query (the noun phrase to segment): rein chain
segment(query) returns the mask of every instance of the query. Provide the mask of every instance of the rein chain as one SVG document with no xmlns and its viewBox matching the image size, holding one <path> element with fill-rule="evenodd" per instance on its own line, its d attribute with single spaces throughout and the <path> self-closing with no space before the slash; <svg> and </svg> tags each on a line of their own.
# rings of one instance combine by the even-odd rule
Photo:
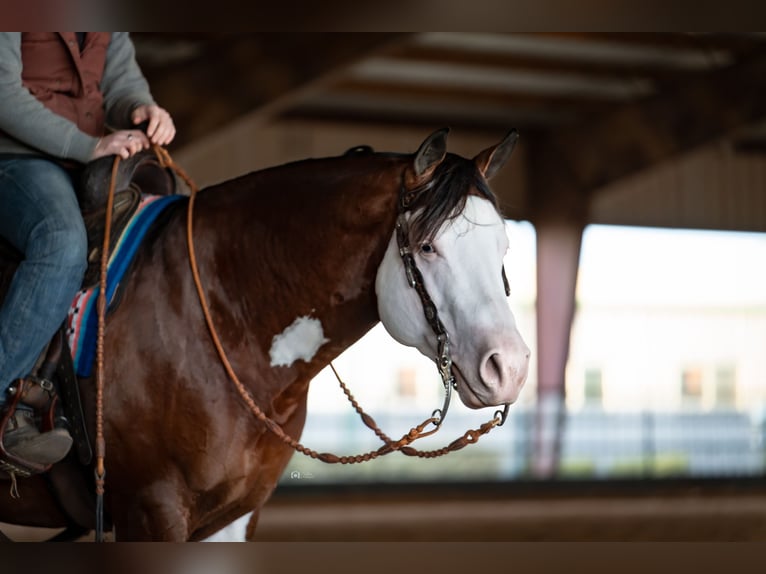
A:
<svg viewBox="0 0 766 574">
<path fill-rule="evenodd" d="M 252 414 L 272 433 L 284 443 L 300 453 L 326 463 L 351 464 L 365 462 L 395 451 L 422 458 L 436 458 L 458 450 L 477 442 L 481 436 L 505 422 L 509 405 L 505 405 L 504 411 L 497 411 L 491 420 L 484 423 L 477 429 L 469 430 L 446 446 L 435 450 L 425 451 L 408 446 L 415 441 L 428 436 L 439 430 L 449 406 L 451 391 L 456 384 L 453 374 L 448 334 L 438 317 L 437 309 L 427 292 L 409 246 L 407 224 L 404 215 L 413 198 L 430 185 L 408 191 L 403 186 L 398 205 L 396 235 L 408 282 L 419 293 L 427 321 L 437 336 L 438 348 L 437 367 L 442 378 L 446 395 L 442 408 L 434 411 L 431 416 L 397 440 L 393 440 L 380 429 L 372 417 L 363 410 L 339 375 L 331 362 L 330 366 L 348 400 L 363 422 L 385 444 L 378 449 L 355 455 L 341 456 L 326 452 L 320 453 L 303 445 L 285 432 L 278 423 L 263 412 L 232 368 L 214 325 L 199 273 L 193 241 L 193 210 L 198 187 L 182 168 L 176 164 L 164 148 L 152 145 L 162 167 L 171 169 L 189 186 L 190 194 L 187 212 L 187 241 L 191 270 L 207 327 L 224 369 Z M 112 208 L 120 156 L 115 156 L 108 193 L 104 240 L 101 258 L 100 289 L 98 300 L 98 320 L 96 396 L 96 466 L 95 473 L 97 502 L 96 541 L 103 541 L 103 502 L 105 467 L 105 445 L 103 425 L 103 399 L 104 339 L 106 308 L 106 284 Z M 434 425 L 433 429 L 425 430 L 429 425 Z"/>
</svg>

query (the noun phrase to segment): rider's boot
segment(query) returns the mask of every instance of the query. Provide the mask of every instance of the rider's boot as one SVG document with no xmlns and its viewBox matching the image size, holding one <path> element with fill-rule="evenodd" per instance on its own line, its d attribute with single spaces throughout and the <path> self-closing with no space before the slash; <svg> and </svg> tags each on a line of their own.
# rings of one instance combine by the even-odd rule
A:
<svg viewBox="0 0 766 574">
<path fill-rule="evenodd" d="M 6 421 L 2 430 L 2 446 L 7 453 L 20 460 L 38 466 L 48 466 L 61 460 L 66 456 L 72 445 L 72 438 L 66 429 L 52 427 L 52 411 L 56 395 L 51 382 L 32 379 L 18 379 L 9 388 L 8 393 L 12 397 L 2 419 Z M 48 419 L 50 429 L 43 432 L 39 430 L 35 421 L 35 413 Z"/>
</svg>

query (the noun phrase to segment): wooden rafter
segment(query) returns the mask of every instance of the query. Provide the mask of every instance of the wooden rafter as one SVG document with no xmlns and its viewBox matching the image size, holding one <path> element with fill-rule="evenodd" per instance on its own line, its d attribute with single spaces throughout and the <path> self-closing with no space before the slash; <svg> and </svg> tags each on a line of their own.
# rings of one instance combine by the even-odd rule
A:
<svg viewBox="0 0 766 574">
<path fill-rule="evenodd" d="M 623 104 L 587 122 L 540 133 L 528 141 L 529 161 L 531 218 L 547 213 L 549 217 L 584 218 L 588 194 L 606 184 L 718 138 L 722 137 L 749 123 L 759 121 L 766 116 L 766 47 L 759 46 L 735 65 L 664 88 L 660 94 L 634 103 Z"/>
<path fill-rule="evenodd" d="M 174 64 L 154 67 L 139 61 L 150 84 L 155 99 L 167 107 L 181 128 L 173 145 L 179 146 L 203 136 L 243 115 L 305 88 L 321 78 L 390 43 L 407 36 L 402 33 L 382 33 L 368 34 L 282 33 L 278 34 L 259 33 L 204 37 L 205 47 L 200 56 Z M 134 33 L 134 39 L 140 43 L 143 35 Z"/>
</svg>

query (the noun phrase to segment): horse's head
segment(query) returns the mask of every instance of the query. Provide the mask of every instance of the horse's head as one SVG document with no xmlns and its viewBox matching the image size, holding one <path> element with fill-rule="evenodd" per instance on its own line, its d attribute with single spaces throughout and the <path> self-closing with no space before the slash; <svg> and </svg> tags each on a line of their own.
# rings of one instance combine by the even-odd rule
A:
<svg viewBox="0 0 766 574">
<path fill-rule="evenodd" d="M 435 132 L 424 141 L 403 174 L 398 230 L 392 236 L 376 278 L 379 315 L 387 331 L 399 342 L 416 348 L 427 357 L 439 357 L 440 351 L 436 333 L 442 328 L 448 336 L 458 393 L 466 406 L 477 408 L 514 402 L 526 379 L 530 352 L 518 331 L 506 297 L 503 261 L 508 245 L 504 222 L 487 182 L 506 162 L 517 140 L 517 133 L 513 131 L 500 143 L 484 150 L 471 160 L 445 152 L 447 129 Z M 438 318 L 427 317 L 424 309 L 431 298 Z M 415 269 L 406 270 L 410 254 Z"/>
</svg>

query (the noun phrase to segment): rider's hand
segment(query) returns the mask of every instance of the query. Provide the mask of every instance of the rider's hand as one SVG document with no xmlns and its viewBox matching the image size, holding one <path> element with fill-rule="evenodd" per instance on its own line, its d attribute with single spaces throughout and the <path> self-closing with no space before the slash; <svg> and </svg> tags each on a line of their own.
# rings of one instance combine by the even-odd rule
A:
<svg viewBox="0 0 766 574">
<path fill-rule="evenodd" d="M 127 159 L 140 151 L 150 147 L 150 142 L 146 135 L 140 130 L 121 130 L 112 133 L 101 138 L 92 153 L 91 160 L 110 155 L 118 155 L 123 159 Z"/>
<path fill-rule="evenodd" d="M 143 104 L 134 109 L 131 116 L 134 126 L 148 121 L 146 134 L 152 144 L 163 146 L 169 144 L 174 138 L 176 131 L 174 124 L 170 115 L 166 110 L 154 104 L 150 105 Z"/>
</svg>

